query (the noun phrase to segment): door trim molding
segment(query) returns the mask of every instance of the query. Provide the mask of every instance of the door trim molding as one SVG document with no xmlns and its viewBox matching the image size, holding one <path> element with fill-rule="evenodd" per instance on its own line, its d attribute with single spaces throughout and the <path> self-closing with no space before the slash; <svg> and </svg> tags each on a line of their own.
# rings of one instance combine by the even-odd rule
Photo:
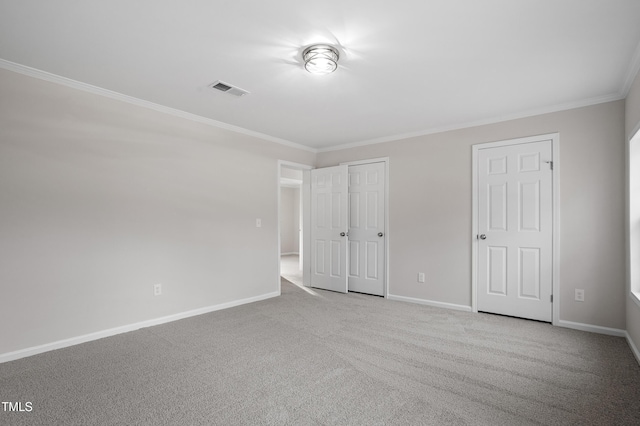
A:
<svg viewBox="0 0 640 426">
<path fill-rule="evenodd" d="M 560 235 L 559 182 L 560 169 L 559 146 L 559 132 L 533 136 L 472 145 L 472 231 L 471 235 L 472 247 L 472 283 L 471 306 L 472 312 L 478 312 L 477 305 L 477 294 L 478 246 L 476 236 L 478 232 L 478 172 L 477 163 L 479 150 L 483 149 L 551 140 L 553 161 L 552 188 L 552 290 L 553 297 L 552 310 L 552 322 L 553 326 L 562 325 L 560 321 L 559 261 Z"/>
<path fill-rule="evenodd" d="M 389 165 L 390 161 L 389 157 L 381 157 L 370 159 L 345 162 L 341 162 L 340 165 L 345 165 L 350 166 L 384 162 L 385 174 L 385 203 L 384 207 L 385 217 L 385 257 L 384 266 L 385 270 L 384 275 L 384 298 L 389 298 L 389 249 L 390 245 L 389 238 L 390 233 L 389 222 Z"/>
</svg>

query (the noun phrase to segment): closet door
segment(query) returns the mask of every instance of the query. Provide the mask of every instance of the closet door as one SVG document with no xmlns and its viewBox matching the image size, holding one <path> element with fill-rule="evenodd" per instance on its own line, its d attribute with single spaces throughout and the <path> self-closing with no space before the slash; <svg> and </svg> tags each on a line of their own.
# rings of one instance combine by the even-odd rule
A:
<svg viewBox="0 0 640 426">
<path fill-rule="evenodd" d="M 551 139 L 537 142 L 525 143 L 481 149 L 478 153 L 478 237 L 477 308 L 481 311 L 551 322 L 552 318 L 552 197 L 552 150 Z"/>
<path fill-rule="evenodd" d="M 351 291 L 384 296 L 385 258 L 385 245 L 386 241 L 385 226 L 385 163 L 371 163 L 368 164 L 349 166 L 349 231 L 348 235 L 349 257 L 348 290 Z"/>
<path fill-rule="evenodd" d="M 348 218 L 347 214 L 348 174 L 347 166 L 337 166 L 311 170 L 311 287 L 347 293 L 347 246 Z"/>
</svg>

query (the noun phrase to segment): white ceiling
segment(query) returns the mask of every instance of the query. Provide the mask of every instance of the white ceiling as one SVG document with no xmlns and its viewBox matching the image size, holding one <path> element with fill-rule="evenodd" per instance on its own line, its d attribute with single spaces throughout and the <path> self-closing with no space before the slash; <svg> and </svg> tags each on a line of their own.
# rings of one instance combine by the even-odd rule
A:
<svg viewBox="0 0 640 426">
<path fill-rule="evenodd" d="M 250 132 L 319 149 L 387 140 L 623 98 L 640 64 L 640 0 L 325 0 L 321 1 L 287 0 L 55 0 L 0 0 L 0 58 L 8 61 L 220 122 Z M 329 43 L 340 47 L 340 68 L 329 76 L 315 76 L 305 72 L 300 61 L 303 48 L 313 43 Z M 218 79 L 250 91 L 241 99 L 206 88 Z"/>
</svg>

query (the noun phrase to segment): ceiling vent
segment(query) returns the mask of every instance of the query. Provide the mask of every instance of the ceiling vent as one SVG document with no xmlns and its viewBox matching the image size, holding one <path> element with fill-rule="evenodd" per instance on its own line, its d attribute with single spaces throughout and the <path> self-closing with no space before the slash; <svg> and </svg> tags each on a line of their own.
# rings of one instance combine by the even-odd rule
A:
<svg viewBox="0 0 640 426">
<path fill-rule="evenodd" d="M 209 86 L 213 89 L 215 89 L 225 93 L 240 97 L 250 93 L 250 92 L 222 81 L 218 80 Z"/>
</svg>

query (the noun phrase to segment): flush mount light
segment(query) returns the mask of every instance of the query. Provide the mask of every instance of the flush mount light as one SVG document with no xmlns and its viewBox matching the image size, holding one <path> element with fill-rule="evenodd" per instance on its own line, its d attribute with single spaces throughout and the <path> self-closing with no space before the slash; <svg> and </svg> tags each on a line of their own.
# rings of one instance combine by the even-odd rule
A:
<svg viewBox="0 0 640 426">
<path fill-rule="evenodd" d="M 305 69 L 312 74 L 328 74 L 334 72 L 337 68 L 337 64 L 339 57 L 337 49 L 329 45 L 313 45 L 306 48 L 303 52 L 302 56 L 305 63 Z"/>
</svg>

